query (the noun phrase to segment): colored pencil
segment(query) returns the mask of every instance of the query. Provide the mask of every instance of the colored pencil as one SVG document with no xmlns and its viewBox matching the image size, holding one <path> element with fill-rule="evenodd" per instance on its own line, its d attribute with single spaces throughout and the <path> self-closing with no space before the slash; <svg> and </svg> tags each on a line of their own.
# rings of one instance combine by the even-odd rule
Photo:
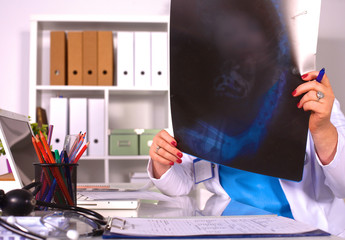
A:
<svg viewBox="0 0 345 240">
<path fill-rule="evenodd" d="M 83 154 L 89 145 L 90 143 L 91 142 L 87 142 L 80 151 L 77 156 L 74 160 L 73 163 L 77 163 L 78 162 L 80 158 Z"/>
<path fill-rule="evenodd" d="M 44 163 L 50 163 L 49 158 L 49 157 L 46 152 L 43 146 L 41 140 L 40 142 L 39 138 L 37 134 L 35 139 L 37 146 L 41 153 L 43 157 L 44 161 Z"/>
<path fill-rule="evenodd" d="M 74 151 L 77 146 L 77 145 L 80 140 L 82 136 L 81 131 L 77 136 L 74 142 L 73 143 L 72 147 L 69 148 L 71 149 L 68 149 L 68 156 L 70 157 Z M 63 147 L 66 148 L 66 146 Z M 63 149 L 66 150 L 67 150 L 67 149 Z"/>
<path fill-rule="evenodd" d="M 69 193 L 62 177 L 59 170 L 57 168 L 53 167 L 53 174 L 56 179 L 57 183 L 62 191 L 69 205 L 74 205 L 73 201 Z M 44 136 L 40 130 L 40 135 L 41 141 L 46 151 L 49 158 L 50 163 L 55 163 L 54 157 L 53 157 L 49 147 Z"/>
<path fill-rule="evenodd" d="M 85 139 L 86 133 L 86 131 L 81 137 L 78 142 L 78 143 L 71 156 L 69 156 L 70 163 L 71 162 L 73 162 L 75 157 L 83 143 Z"/>
<path fill-rule="evenodd" d="M 41 154 L 39 149 L 38 148 L 35 137 L 33 135 L 32 138 L 32 142 L 34 146 L 36 153 L 40 162 L 41 163 L 45 163 L 44 158 L 43 160 L 42 154 Z"/>
<path fill-rule="evenodd" d="M 47 140 L 49 147 L 51 143 L 51 141 L 52 135 L 54 126 L 53 125 L 49 125 L 48 132 Z"/>
</svg>

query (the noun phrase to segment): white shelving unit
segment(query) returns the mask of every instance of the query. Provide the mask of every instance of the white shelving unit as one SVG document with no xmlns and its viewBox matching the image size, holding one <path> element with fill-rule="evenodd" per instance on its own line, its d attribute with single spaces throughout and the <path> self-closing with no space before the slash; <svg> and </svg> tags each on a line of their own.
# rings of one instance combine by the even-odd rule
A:
<svg viewBox="0 0 345 240">
<path fill-rule="evenodd" d="M 36 107 L 40 106 L 46 109 L 48 118 L 50 113 L 49 100 L 52 97 L 62 96 L 68 98 L 76 97 L 93 98 L 103 98 L 105 102 L 105 110 L 106 114 L 105 121 L 106 130 L 105 135 L 105 156 L 95 157 L 84 157 L 79 161 L 78 178 L 78 183 L 98 183 L 125 182 L 129 180 L 129 172 L 146 171 L 148 156 L 109 156 L 109 138 L 110 130 L 131 128 L 156 129 L 171 128 L 169 94 L 169 78 L 166 87 L 153 87 L 137 88 L 139 87 L 126 88 L 114 86 L 51 86 L 49 73 L 50 65 L 49 55 L 50 39 L 50 31 L 78 31 L 91 30 L 116 32 L 121 31 L 153 31 L 168 32 L 168 17 L 137 16 L 114 16 L 42 15 L 38 15 L 31 18 L 30 47 L 30 86 L 29 113 L 33 121 L 36 121 Z M 116 61 L 116 36 L 115 39 L 115 63 Z"/>
</svg>

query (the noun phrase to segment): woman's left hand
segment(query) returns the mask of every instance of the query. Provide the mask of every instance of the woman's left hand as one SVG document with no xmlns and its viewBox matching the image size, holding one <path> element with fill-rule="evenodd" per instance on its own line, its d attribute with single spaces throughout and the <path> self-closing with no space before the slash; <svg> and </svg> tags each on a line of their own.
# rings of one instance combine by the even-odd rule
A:
<svg viewBox="0 0 345 240">
<path fill-rule="evenodd" d="M 302 108 L 306 111 L 311 111 L 309 122 L 309 129 L 312 135 L 318 156 L 319 156 L 321 162 L 326 165 L 330 163 L 334 157 L 336 150 L 338 136 L 337 131 L 333 124 L 331 123 L 330 118 L 335 97 L 327 75 L 325 74 L 320 82 L 314 81 L 320 72 L 314 71 L 303 75 L 302 78 L 306 82 L 300 85 L 293 91 L 292 95 L 295 97 L 300 96 L 304 94 L 297 106 L 298 108 Z"/>
</svg>

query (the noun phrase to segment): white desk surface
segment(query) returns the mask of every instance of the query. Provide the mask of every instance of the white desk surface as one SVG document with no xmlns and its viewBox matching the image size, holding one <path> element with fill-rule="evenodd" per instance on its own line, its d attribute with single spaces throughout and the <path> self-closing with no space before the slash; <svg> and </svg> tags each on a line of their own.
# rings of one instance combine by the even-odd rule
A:
<svg viewBox="0 0 345 240">
<path fill-rule="evenodd" d="M 106 217 L 179 217 L 202 216 L 220 216 L 226 208 L 227 215 L 256 215 L 269 214 L 269 213 L 249 206 L 231 201 L 227 199 L 223 199 L 213 195 L 203 188 L 199 188 L 190 196 L 176 197 L 169 201 L 142 200 L 137 210 L 94 210 Z M 263 239 L 268 240 L 277 239 L 281 240 L 284 239 L 289 240 L 293 239 L 304 240 L 310 240 L 314 239 L 329 240 L 344 239 L 334 236 L 326 236 L 324 237 L 319 236 L 315 237 L 288 237 L 266 238 L 239 238 L 242 239 Z M 32 215 L 40 216 L 46 212 L 37 212 Z M 102 239 L 102 237 L 96 237 L 93 239 Z M 228 238 L 232 240 L 237 238 Z M 195 237 L 190 239 L 196 239 Z M 218 237 L 213 239 L 219 239 Z"/>
<path fill-rule="evenodd" d="M 232 202 L 225 200 L 213 195 L 203 188 L 199 188 L 192 196 L 175 197 L 173 202 L 164 202 L 142 201 L 138 209 L 136 210 L 98 210 L 96 211 L 106 217 L 179 217 L 202 216 L 220 216 L 225 208 L 228 207 L 227 209 L 228 215 L 247 215 L 270 214 L 262 210 L 259 210 L 255 208 L 238 203 Z M 289 240 L 293 239 L 304 240 L 320 239 L 329 240 L 344 239 L 334 236 L 318 236 L 316 237 L 288 237 L 266 238 L 237 238 L 239 239 L 263 239 L 268 240 L 277 239 L 281 240 L 284 239 Z M 95 239 L 102 239 L 101 236 Z M 234 209 L 232 211 L 231 207 L 232 205 Z M 189 238 L 193 240 L 197 238 Z M 212 238 L 216 240 L 220 238 Z M 228 238 L 231 239 L 237 239 L 235 238 Z M 206 239 L 212 239 L 211 237 Z"/>
</svg>

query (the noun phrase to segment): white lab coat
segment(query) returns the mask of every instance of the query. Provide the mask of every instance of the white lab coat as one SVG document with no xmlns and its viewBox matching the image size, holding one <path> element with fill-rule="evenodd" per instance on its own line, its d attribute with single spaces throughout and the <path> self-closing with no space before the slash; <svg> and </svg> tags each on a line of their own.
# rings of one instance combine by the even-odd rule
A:
<svg viewBox="0 0 345 240">
<path fill-rule="evenodd" d="M 337 151 L 333 160 L 329 165 L 325 166 L 321 164 L 315 151 L 313 142 L 310 132 L 308 135 L 304 168 L 303 179 L 299 182 L 284 180 L 279 181 L 288 201 L 294 218 L 299 221 L 309 224 L 336 235 L 345 237 L 345 203 L 343 198 L 345 198 L 345 118 L 340 109 L 339 103 L 336 99 L 332 111 L 331 120 L 338 131 L 338 138 Z M 193 166 L 193 158 L 185 153 L 182 159 L 182 164 L 175 164 L 159 179 L 152 178 L 152 164 L 150 159 L 147 170 L 152 181 L 159 190 L 168 195 L 175 196 L 185 195 L 189 194 L 191 190 L 195 188 Z M 220 184 L 218 174 L 218 168 L 215 168 L 215 177 L 209 180 L 204 182 L 205 187 L 210 191 L 226 198 L 230 198 Z"/>
</svg>

